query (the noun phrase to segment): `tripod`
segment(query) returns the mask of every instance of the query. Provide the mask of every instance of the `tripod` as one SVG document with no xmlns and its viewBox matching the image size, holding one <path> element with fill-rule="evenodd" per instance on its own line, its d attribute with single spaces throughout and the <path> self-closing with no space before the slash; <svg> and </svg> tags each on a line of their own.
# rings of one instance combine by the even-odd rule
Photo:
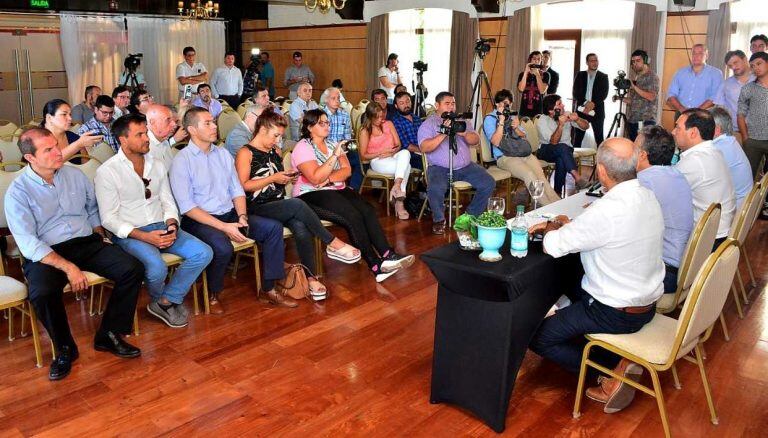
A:
<svg viewBox="0 0 768 438">
<path fill-rule="evenodd" d="M 448 200 L 448 218 L 447 225 L 450 226 L 453 222 L 453 207 L 454 185 L 454 178 L 453 174 L 454 170 L 453 165 L 454 157 L 457 153 L 458 147 L 456 137 L 456 133 L 451 130 L 449 136 L 448 166 L 448 189 L 449 193 Z"/>
<path fill-rule="evenodd" d="M 136 74 L 136 71 L 131 69 L 126 69 L 124 73 L 125 77 L 124 83 L 120 85 L 129 87 L 133 91 L 138 89 L 139 85 Z"/>
<path fill-rule="evenodd" d="M 474 101 L 475 103 L 473 126 L 478 130 L 478 121 L 481 120 L 481 115 L 480 111 L 482 103 L 482 98 L 483 88 L 485 89 L 486 97 L 490 99 L 492 95 L 491 87 L 487 75 L 481 68 L 476 78 L 472 88 L 471 98 L 470 102 Z M 482 66 L 482 62 L 485 56 L 478 54 Z"/>
<path fill-rule="evenodd" d="M 423 71 L 417 70 L 416 75 L 416 82 L 412 81 L 412 87 L 414 91 L 414 98 L 412 111 L 415 116 L 421 118 L 426 117 L 426 110 L 424 106 L 424 102 L 426 98 L 427 93 L 427 89 L 423 83 Z"/>
<path fill-rule="evenodd" d="M 623 111 L 624 99 L 628 91 L 616 88 L 616 92 L 615 99 L 619 100 L 619 111 L 615 115 L 613 121 L 606 137 L 607 138 L 613 137 L 618 135 L 619 129 L 623 121 L 625 125 L 628 123 L 626 114 Z"/>
</svg>

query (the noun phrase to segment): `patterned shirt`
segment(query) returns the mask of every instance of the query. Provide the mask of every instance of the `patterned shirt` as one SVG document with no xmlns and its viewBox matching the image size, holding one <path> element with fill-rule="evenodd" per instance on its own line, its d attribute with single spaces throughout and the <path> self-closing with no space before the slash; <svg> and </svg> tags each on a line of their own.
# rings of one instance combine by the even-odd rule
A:
<svg viewBox="0 0 768 438">
<path fill-rule="evenodd" d="M 392 122 L 394 125 L 401 141 L 402 148 L 406 150 L 410 144 L 418 146 L 418 131 L 422 123 L 422 120 L 411 113 L 412 121 L 407 118 L 398 112 L 394 115 Z"/>
<path fill-rule="evenodd" d="M 756 81 L 746 84 L 741 90 L 738 102 L 738 114 L 745 117 L 748 130 L 748 138 L 756 140 L 764 141 L 768 140 L 768 89 Z"/>
<path fill-rule="evenodd" d="M 93 132 L 94 134 L 101 135 L 104 137 L 103 141 L 109 145 L 116 153 L 120 147 L 118 140 L 112 134 L 110 128 L 106 126 L 95 118 L 92 118 L 78 129 L 78 134 L 82 135 L 88 132 Z"/>
<path fill-rule="evenodd" d="M 647 100 L 635 92 L 634 88 L 631 88 L 628 93 L 631 100 L 628 106 L 627 113 L 628 122 L 635 123 L 642 121 L 655 121 L 657 115 L 659 88 L 659 79 L 655 72 L 649 70 L 647 73 L 637 76 L 636 81 L 637 87 L 647 92 L 651 92 L 655 94 L 654 100 Z"/>
<path fill-rule="evenodd" d="M 327 140 L 336 143 L 343 140 L 352 139 L 351 124 L 351 117 L 345 110 L 338 108 L 334 114 L 329 107 L 324 106 L 323 109 L 327 115 L 330 123 L 330 131 Z"/>
<path fill-rule="evenodd" d="M 277 173 L 283 171 L 282 159 L 273 148 L 268 152 L 263 152 L 248 144 L 244 145 L 251 151 L 252 157 L 250 165 L 250 172 L 249 176 L 251 180 L 255 180 L 268 177 Z M 271 183 L 259 190 L 252 192 L 246 192 L 248 213 L 253 213 L 258 205 L 278 200 L 284 199 L 285 195 L 285 186 L 281 184 Z"/>
</svg>

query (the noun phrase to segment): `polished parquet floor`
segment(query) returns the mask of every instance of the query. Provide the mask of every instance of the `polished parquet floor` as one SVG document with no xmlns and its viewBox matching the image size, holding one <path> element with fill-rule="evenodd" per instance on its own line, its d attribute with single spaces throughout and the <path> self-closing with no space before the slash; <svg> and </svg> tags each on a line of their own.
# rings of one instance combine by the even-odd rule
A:
<svg viewBox="0 0 768 438">
<path fill-rule="evenodd" d="M 273 309 L 256 301 L 252 271 L 242 268 L 235 282 L 229 277 L 225 294 L 226 316 L 193 316 L 187 329 L 170 329 L 148 315 L 146 292 L 140 298 L 141 335 L 129 338 L 143 350 L 141 359 L 125 360 L 94 351 L 90 344 L 99 319 L 88 315 L 86 303 L 69 295 L 67 309 L 81 355 L 68 379 L 53 383 L 46 378 L 51 346 L 43 334 L 44 368 L 35 368 L 31 337 L 0 341 L 0 436 L 153 436 L 157 435 L 264 436 L 492 436 L 496 434 L 468 413 L 453 406 L 429 404 L 429 391 L 437 282 L 422 262 L 378 285 L 363 265 L 345 265 L 325 259 L 326 282 L 332 295 L 323 305 L 304 303 L 297 309 Z M 718 327 L 707 345 L 707 367 L 720 419 L 719 426 L 711 425 L 697 367 L 682 360 L 678 365 L 683 389 L 675 391 L 670 375 L 662 376 L 673 435 L 689 437 L 764 437 L 768 428 L 768 316 L 765 291 L 768 278 L 768 221 L 759 221 L 747 243 L 759 280 L 745 319 L 740 320 L 730 299 L 727 315 L 732 340 L 725 342 Z M 654 437 L 663 435 L 655 400 L 641 394 L 626 411 L 607 416 L 598 405 L 586 399 L 581 419 L 571 418 L 576 378 L 529 352 L 523 364 L 508 414 L 506 436 L 633 436 Z M 400 253 L 421 253 L 449 239 L 431 235 L 429 222 L 399 221 L 386 215 L 380 210 L 386 233 Z M 288 243 L 290 260 L 296 260 L 293 242 Z M 18 265 L 11 261 L 10 273 L 18 275 Z M 7 323 L 0 320 L 0 333 L 7 334 Z"/>
</svg>

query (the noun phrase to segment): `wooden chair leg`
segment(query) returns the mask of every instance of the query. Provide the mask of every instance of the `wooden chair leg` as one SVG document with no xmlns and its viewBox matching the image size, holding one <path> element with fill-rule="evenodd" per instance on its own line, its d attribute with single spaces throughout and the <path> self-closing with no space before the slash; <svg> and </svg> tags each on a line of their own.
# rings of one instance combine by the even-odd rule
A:
<svg viewBox="0 0 768 438">
<path fill-rule="evenodd" d="M 419 214 L 417 218 L 417 222 L 420 222 L 425 212 L 428 200 L 426 197 L 423 201 L 422 206 L 420 210 Z"/>
<path fill-rule="evenodd" d="M 103 303 L 104 285 L 103 283 L 100 287 L 100 288 L 97 313 L 100 315 L 102 315 L 104 311 Z"/>
<path fill-rule="evenodd" d="M 236 252 L 235 255 L 234 264 L 231 276 L 234 279 L 236 279 L 238 267 L 239 267 L 240 256 L 239 252 Z"/>
<path fill-rule="evenodd" d="M 314 245 L 315 255 L 314 253 L 317 273 L 314 273 L 318 276 L 322 276 L 324 273 L 324 268 L 322 252 L 322 242 L 316 235 L 313 239 Z"/>
<path fill-rule="evenodd" d="M 698 365 L 708 405 L 711 415 L 711 422 L 716 425 L 720 423 L 719 422 L 714 405 L 712 397 L 711 390 L 706 374 L 703 362 L 701 356 L 700 346 L 697 344 L 695 348 L 697 365 Z"/>
<path fill-rule="evenodd" d="M 737 309 L 738 314 L 740 319 L 744 319 L 744 314 L 742 308 L 738 293 L 735 286 L 735 282 L 733 282 L 732 285 L 731 289 L 732 293 Z"/>
<path fill-rule="evenodd" d="M 21 313 L 20 332 L 20 337 L 25 337 L 27 336 L 26 327 L 26 322 L 27 314 L 28 313 L 23 310 L 19 313 Z"/>
<path fill-rule="evenodd" d="M 9 341 L 13 341 L 15 339 L 13 335 L 13 311 L 12 313 L 13 308 L 7 308 L 6 311 L 8 322 L 8 339 Z"/>
<path fill-rule="evenodd" d="M 744 305 L 749 305 L 749 301 L 746 292 L 742 277 L 737 267 L 736 273 L 736 277 L 738 281 L 742 296 Z"/>
<path fill-rule="evenodd" d="M 37 321 L 35 312 L 30 302 L 27 302 L 29 316 L 30 318 L 30 324 L 31 328 L 36 359 L 36 367 L 42 367 L 42 356 L 41 352 L 40 339 L 37 325 Z"/>
<path fill-rule="evenodd" d="M 671 437 L 669 426 L 668 419 L 663 396 L 662 391 L 661 385 L 659 380 L 658 373 L 653 369 L 649 369 L 659 410 L 664 431 L 667 438 Z"/>
<path fill-rule="evenodd" d="M 750 283 L 752 288 L 755 288 L 757 285 L 756 280 L 751 264 L 747 255 L 746 251 L 742 245 L 742 253 L 748 269 L 748 271 L 750 278 Z"/>
<path fill-rule="evenodd" d="M 202 275 L 203 279 L 203 300 L 204 310 L 206 315 L 210 314 L 210 309 L 209 294 L 207 278 L 207 271 L 204 271 Z"/>
<path fill-rule="evenodd" d="M 254 245 L 253 249 L 254 272 L 256 280 L 257 291 L 261 291 L 262 287 L 262 284 L 260 272 L 260 261 L 258 252 L 258 248 Z"/>
<path fill-rule="evenodd" d="M 139 336 L 140 332 L 139 329 L 138 314 L 138 310 L 136 310 L 134 314 L 134 319 L 133 323 L 134 333 L 135 336 Z"/>
<path fill-rule="evenodd" d="M 588 343 L 585 347 L 583 352 L 579 375 L 573 412 L 573 418 L 578 418 L 581 416 L 580 409 L 584 391 L 584 385 L 586 377 L 587 364 L 587 360 L 589 356 L 589 353 L 592 347 L 592 343 Z"/>
<path fill-rule="evenodd" d="M 199 307 L 197 285 L 197 278 L 194 283 L 193 281 L 192 287 L 193 295 L 193 303 L 194 315 L 199 315 Z"/>
<path fill-rule="evenodd" d="M 391 216 L 391 206 L 389 200 L 389 196 L 391 189 L 390 184 L 390 180 L 386 178 L 385 183 L 384 202 L 386 203 L 386 207 L 387 217 Z"/>
</svg>

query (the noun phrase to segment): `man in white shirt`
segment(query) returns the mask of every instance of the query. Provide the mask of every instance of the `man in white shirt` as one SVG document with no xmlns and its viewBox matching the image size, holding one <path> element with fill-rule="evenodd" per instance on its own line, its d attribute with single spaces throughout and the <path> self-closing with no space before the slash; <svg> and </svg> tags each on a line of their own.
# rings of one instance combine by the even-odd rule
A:
<svg viewBox="0 0 768 438">
<path fill-rule="evenodd" d="M 681 152 L 679 161 L 675 167 L 683 174 L 691 187 L 693 196 L 694 216 L 694 221 L 698 221 L 711 204 L 719 203 L 721 207 L 721 216 L 716 236 L 715 249 L 727 237 L 734 217 L 736 208 L 735 193 L 727 164 L 723 155 L 712 143 L 715 131 L 715 122 L 713 117 L 708 111 L 696 108 L 685 110 L 678 118 L 673 133 L 677 145 Z"/>
<path fill-rule="evenodd" d="M 613 137 L 606 140 L 600 147 L 597 154 L 597 175 L 606 192 L 603 197 L 595 201 L 579 216 L 571 221 L 566 216 L 558 216 L 554 221 L 532 226 L 530 232 L 544 232 L 543 248 L 545 252 L 556 257 L 578 252 L 585 272 L 580 289 L 572 298 L 573 304 L 561 309 L 543 321 L 530 345 L 530 349 L 543 357 L 553 360 L 571 372 L 578 373 L 586 340 L 583 335 L 590 333 L 606 333 L 619 334 L 636 332 L 653 319 L 655 312 L 655 303 L 662 295 L 665 272 L 662 256 L 664 224 L 661 208 L 654 195 L 649 189 L 642 187 L 636 177 L 638 151 L 629 139 Z M 626 407 L 634 398 L 634 388 L 615 379 L 600 379 L 601 385 L 587 390 L 587 397 L 606 404 L 605 413 L 613 413 Z M 643 372 L 641 366 L 622 359 L 614 369 L 615 373 L 637 380 Z M 593 353 L 592 358 L 609 367 L 616 365 L 618 357 L 611 353 L 599 358 Z"/>
<path fill-rule="evenodd" d="M 225 55 L 224 66 L 217 68 L 214 72 L 210 83 L 214 97 L 226 101 L 233 109 L 237 108 L 240 102 L 240 97 L 243 92 L 243 78 L 242 73 L 239 68 L 234 65 L 235 61 L 235 52 L 227 52 Z"/>
<path fill-rule="evenodd" d="M 98 168 L 95 180 L 96 192 L 100 215 L 103 226 L 114 234 L 113 241 L 125 251 L 140 260 L 145 268 L 145 283 L 151 298 L 146 310 L 171 327 L 178 328 L 187 326 L 189 313 L 183 305 L 184 297 L 213 257 L 212 248 L 179 228 L 179 214 L 168 182 L 167 170 L 161 161 L 156 161 L 149 153 L 149 140 L 144 116 L 129 114 L 114 122 L 112 128 L 113 134 L 121 144 L 117 153 Z M 169 271 L 160 253 L 174 254 L 184 259 L 166 285 L 164 284 Z"/>
<path fill-rule="evenodd" d="M 380 68 L 377 74 L 381 86 L 387 93 L 388 103 L 393 103 L 395 94 L 394 90 L 396 86 L 402 83 L 402 80 L 399 74 L 398 63 L 398 55 L 394 53 L 390 53 L 387 59 L 386 65 Z"/>
<path fill-rule="evenodd" d="M 543 101 L 543 107 L 544 113 L 539 119 L 536 125 L 541 145 L 536 153 L 538 158 L 548 162 L 555 163 L 554 189 L 558 194 L 565 190 L 566 175 L 570 172 L 579 189 L 588 186 L 587 181 L 581 178 L 578 172 L 578 166 L 573 156 L 573 146 L 571 142 L 572 130 L 575 129 L 583 131 L 589 128 L 589 122 L 581 117 L 576 113 L 566 112 L 560 96 L 555 94 L 548 94 Z"/>
<path fill-rule="evenodd" d="M 156 160 L 162 162 L 166 170 L 169 171 L 173 158 L 171 151 L 171 147 L 176 143 L 186 139 L 188 135 L 182 127 L 177 130 L 177 123 L 171 111 L 168 107 L 161 105 L 151 105 L 148 109 L 146 114 L 149 140 L 149 154 Z"/>
<path fill-rule="evenodd" d="M 307 83 L 302 83 L 298 88 L 298 97 L 291 103 L 289 111 L 289 122 L 292 140 L 299 140 L 300 136 L 299 128 L 302 122 L 304 114 L 306 111 L 319 108 L 316 102 L 312 100 L 312 94 L 313 88 L 311 84 Z"/>
<path fill-rule="evenodd" d="M 197 87 L 201 84 L 206 83 L 208 79 L 208 75 L 207 70 L 203 64 L 195 61 L 196 53 L 194 47 L 185 47 L 183 50 L 184 61 L 178 64 L 176 68 L 176 76 L 178 83 L 179 97 L 183 96 L 185 85 L 191 85 L 193 94 L 197 94 Z"/>
</svg>

